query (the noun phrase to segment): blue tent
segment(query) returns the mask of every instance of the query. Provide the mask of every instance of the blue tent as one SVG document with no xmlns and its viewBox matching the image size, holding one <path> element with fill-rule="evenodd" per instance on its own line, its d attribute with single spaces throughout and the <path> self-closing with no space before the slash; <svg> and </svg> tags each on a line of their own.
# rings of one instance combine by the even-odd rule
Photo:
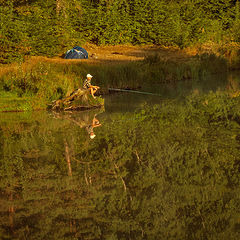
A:
<svg viewBox="0 0 240 240">
<path fill-rule="evenodd" d="M 75 47 L 72 49 L 67 51 L 65 57 L 63 58 L 68 59 L 88 59 L 88 53 L 84 48 L 76 46 L 77 47 Z"/>
</svg>

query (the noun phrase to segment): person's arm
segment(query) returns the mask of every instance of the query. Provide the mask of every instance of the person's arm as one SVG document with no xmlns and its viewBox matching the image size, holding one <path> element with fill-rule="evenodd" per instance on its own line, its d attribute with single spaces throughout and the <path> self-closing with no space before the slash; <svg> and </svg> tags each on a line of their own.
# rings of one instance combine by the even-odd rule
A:
<svg viewBox="0 0 240 240">
<path fill-rule="evenodd" d="M 94 117 L 92 124 L 93 127 L 96 127 L 101 126 L 101 125 L 97 119 L 95 118 Z"/>
<path fill-rule="evenodd" d="M 101 88 L 98 86 L 91 85 L 91 87 L 96 88 Z"/>
<path fill-rule="evenodd" d="M 95 124 L 92 126 L 93 128 L 101 126 L 100 122 L 99 124 L 96 124 L 95 126 Z"/>
</svg>

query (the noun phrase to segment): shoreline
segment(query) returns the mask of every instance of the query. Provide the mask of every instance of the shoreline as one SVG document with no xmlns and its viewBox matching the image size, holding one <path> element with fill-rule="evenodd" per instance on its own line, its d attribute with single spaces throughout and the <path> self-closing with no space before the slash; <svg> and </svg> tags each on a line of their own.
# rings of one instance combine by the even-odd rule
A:
<svg viewBox="0 0 240 240">
<path fill-rule="evenodd" d="M 199 80 L 209 74 L 222 73 L 227 73 L 228 71 L 237 70 L 237 68 L 230 69 L 228 60 L 211 52 L 213 51 L 200 49 L 203 54 L 199 55 L 196 48 L 188 49 L 167 48 L 167 47 L 149 45 L 137 46 L 122 45 L 116 46 L 105 46 L 101 47 L 89 44 L 84 46 L 89 54 L 90 58 L 85 60 L 74 60 L 64 59 L 59 57 L 51 58 L 40 56 L 27 57 L 23 63 L 13 63 L 6 65 L 0 65 L 0 112 L 19 111 L 31 111 L 39 109 L 45 109 L 53 101 L 68 96 L 73 90 L 81 87 L 87 73 L 91 73 L 94 76 L 92 82 L 103 89 L 96 95 L 104 95 L 109 94 L 109 88 L 126 89 L 138 89 L 146 83 L 151 84 L 163 84 L 195 79 Z"/>
</svg>

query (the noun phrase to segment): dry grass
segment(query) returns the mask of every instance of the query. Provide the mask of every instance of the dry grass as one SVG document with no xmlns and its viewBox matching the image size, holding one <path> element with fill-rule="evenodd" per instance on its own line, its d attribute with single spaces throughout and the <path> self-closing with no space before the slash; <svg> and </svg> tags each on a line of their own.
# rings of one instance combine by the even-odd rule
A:
<svg viewBox="0 0 240 240">
<path fill-rule="evenodd" d="M 230 63 L 234 61 L 235 59 L 239 57 L 240 51 L 240 43 L 234 42 L 224 43 L 220 43 L 206 42 L 208 43 L 201 44 L 186 48 L 183 50 L 187 55 L 191 56 L 203 54 L 203 53 L 214 54 L 217 56 L 221 56 L 227 59 Z"/>
<path fill-rule="evenodd" d="M 24 62 L 20 65 L 16 63 L 5 65 L 0 65 L 0 77 L 9 72 L 18 70 L 19 66 L 21 66 L 22 71 L 26 72 L 33 68 L 37 63 L 42 62 L 61 64 L 75 64 L 80 62 L 84 62 L 88 64 L 117 64 L 121 63 L 134 61 L 138 61 L 142 60 L 147 57 L 157 55 L 161 60 L 166 61 L 187 62 L 191 61 L 193 56 L 198 55 L 205 53 L 212 53 L 218 56 L 222 56 L 229 60 L 230 64 L 239 57 L 240 47 L 240 43 L 217 44 L 210 42 L 206 43 L 197 45 L 183 49 L 176 48 L 172 47 L 167 47 L 151 45 L 146 45 L 136 46 L 128 45 L 106 46 L 97 46 L 93 44 L 88 43 L 83 46 L 89 53 L 89 59 L 85 60 L 75 60 L 63 59 L 61 56 L 50 58 L 42 56 L 33 56 L 26 58 Z"/>
<path fill-rule="evenodd" d="M 75 64 L 80 62 L 84 62 L 90 64 L 117 64 L 132 61 L 139 61 L 149 56 L 158 55 L 162 60 L 185 61 L 193 56 L 193 53 L 171 47 L 171 48 L 150 45 L 136 46 L 129 45 L 107 46 L 97 46 L 89 43 L 83 46 L 88 52 L 89 54 L 89 59 L 85 60 L 74 60 L 64 59 L 60 56 L 58 57 L 50 58 L 42 56 L 33 56 L 26 58 L 24 62 L 20 65 L 18 63 L 14 63 L 6 65 L 0 65 L 0 77 L 9 72 L 10 71 L 17 71 L 20 66 L 21 66 L 22 71 L 26 72 L 32 69 L 37 63 L 42 62 L 61 64 Z"/>
</svg>

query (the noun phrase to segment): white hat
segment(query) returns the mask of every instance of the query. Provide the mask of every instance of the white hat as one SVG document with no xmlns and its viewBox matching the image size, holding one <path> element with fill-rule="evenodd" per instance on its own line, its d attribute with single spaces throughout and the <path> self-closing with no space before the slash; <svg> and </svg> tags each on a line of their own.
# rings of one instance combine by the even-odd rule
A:
<svg viewBox="0 0 240 240">
<path fill-rule="evenodd" d="M 89 136 L 91 137 L 89 138 L 94 139 L 96 135 L 94 134 Z"/>
<path fill-rule="evenodd" d="M 87 74 L 86 78 L 87 77 L 88 78 L 92 78 L 93 76 L 91 74 Z"/>
</svg>

